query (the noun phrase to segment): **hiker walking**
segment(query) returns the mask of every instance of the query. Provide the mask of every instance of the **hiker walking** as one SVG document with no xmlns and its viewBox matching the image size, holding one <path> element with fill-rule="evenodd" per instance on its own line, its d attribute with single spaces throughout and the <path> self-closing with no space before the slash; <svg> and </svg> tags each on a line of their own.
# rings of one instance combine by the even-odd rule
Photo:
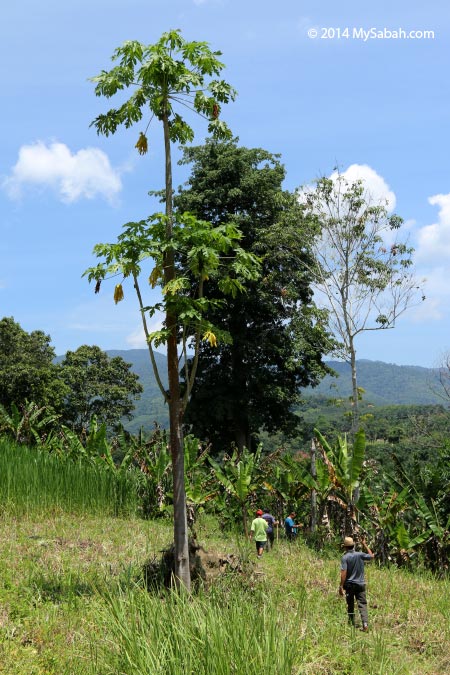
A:
<svg viewBox="0 0 450 675">
<path fill-rule="evenodd" d="M 293 541 L 296 538 L 298 530 L 301 526 L 300 524 L 296 524 L 295 520 L 296 516 L 296 512 L 291 512 L 285 520 L 285 530 L 286 536 L 289 541 Z"/>
<path fill-rule="evenodd" d="M 268 523 L 267 536 L 267 549 L 268 551 L 273 547 L 274 543 L 274 535 L 275 537 L 274 527 L 278 524 L 274 516 L 268 512 L 266 510 L 261 517 Z"/>
<path fill-rule="evenodd" d="M 341 560 L 341 565 L 339 593 L 342 597 L 345 593 L 349 623 L 355 626 L 355 615 L 354 604 L 356 599 L 362 622 L 362 629 L 364 632 L 368 631 L 368 616 L 364 570 L 365 562 L 370 562 L 375 557 L 363 538 L 361 543 L 368 553 L 354 551 L 355 547 L 354 540 L 350 537 L 345 537 L 342 546 L 346 550 Z"/>
<path fill-rule="evenodd" d="M 256 518 L 252 522 L 250 532 L 250 539 L 254 536 L 258 558 L 261 558 L 263 554 L 264 548 L 267 542 L 267 533 L 268 525 L 267 521 L 262 518 L 263 511 L 259 509 L 256 512 Z"/>
</svg>

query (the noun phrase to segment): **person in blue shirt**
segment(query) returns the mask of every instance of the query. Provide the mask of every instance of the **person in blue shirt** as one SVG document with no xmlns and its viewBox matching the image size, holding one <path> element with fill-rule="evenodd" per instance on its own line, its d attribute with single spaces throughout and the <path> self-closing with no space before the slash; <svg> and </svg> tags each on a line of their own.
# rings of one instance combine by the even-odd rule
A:
<svg viewBox="0 0 450 675">
<path fill-rule="evenodd" d="M 295 523 L 296 512 L 291 512 L 285 520 L 285 530 L 286 536 L 289 541 L 293 541 L 296 537 L 298 532 L 298 528 L 301 527 L 300 525 Z"/>
<path fill-rule="evenodd" d="M 267 521 L 268 525 L 267 534 L 267 550 L 269 550 L 273 547 L 274 543 L 274 529 L 275 525 L 279 525 L 273 515 L 266 511 L 265 511 L 262 516 L 263 519 Z"/>
<path fill-rule="evenodd" d="M 368 631 L 368 616 L 365 581 L 364 570 L 365 562 L 370 562 L 375 557 L 363 538 L 361 543 L 368 553 L 354 551 L 355 547 L 354 540 L 350 537 L 345 537 L 343 545 L 345 552 L 341 560 L 341 567 L 339 593 L 342 597 L 345 593 L 349 623 L 355 626 L 355 616 L 354 603 L 356 598 L 362 622 L 362 629 L 364 632 Z"/>
</svg>

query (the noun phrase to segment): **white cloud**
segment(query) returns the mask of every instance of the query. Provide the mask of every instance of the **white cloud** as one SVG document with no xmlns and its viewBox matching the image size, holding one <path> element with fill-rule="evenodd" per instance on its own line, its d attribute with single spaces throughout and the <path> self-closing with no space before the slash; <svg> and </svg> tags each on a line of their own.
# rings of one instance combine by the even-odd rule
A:
<svg viewBox="0 0 450 675">
<path fill-rule="evenodd" d="M 383 177 L 378 174 L 374 169 L 367 165 L 352 164 L 346 170 L 340 173 L 350 183 L 354 182 L 358 180 L 362 180 L 368 196 L 374 203 L 386 203 L 388 211 L 393 211 L 396 203 L 396 196 L 390 189 Z M 334 172 L 330 177 L 334 180 L 337 180 L 338 173 Z"/>
<path fill-rule="evenodd" d="M 448 261 L 450 254 L 450 193 L 448 194 L 438 194 L 431 197 L 428 200 L 431 205 L 439 207 L 438 222 L 424 227 L 420 229 L 417 236 L 418 242 L 416 253 L 416 260 L 422 263 L 431 263 L 434 265 L 438 262 Z M 447 269 L 447 280 L 448 278 L 448 267 Z"/>
<path fill-rule="evenodd" d="M 120 175 L 110 164 L 108 156 L 98 148 L 84 148 L 73 154 L 69 148 L 63 143 L 55 142 L 48 144 L 39 141 L 32 144 L 22 146 L 19 151 L 19 156 L 10 176 L 3 181 L 2 186 L 11 198 L 20 198 L 26 186 L 33 186 L 39 188 L 50 188 L 54 190 L 62 201 L 68 203 L 74 202 L 82 198 L 92 199 L 100 195 L 112 203 L 122 188 Z"/>
<path fill-rule="evenodd" d="M 125 339 L 128 346 L 133 349 L 142 349 L 147 347 L 145 335 L 143 328 L 139 328 L 127 336 Z"/>
<path fill-rule="evenodd" d="M 147 348 L 147 343 L 142 325 L 134 331 L 126 336 L 126 342 L 129 347 L 135 349 Z M 157 311 L 152 321 L 148 325 L 148 329 L 150 333 L 163 329 L 164 316 L 162 312 Z M 158 347 L 158 351 L 165 352 L 165 346 L 161 345 Z"/>
<path fill-rule="evenodd" d="M 391 212 L 395 209 L 396 199 L 395 194 L 389 187 L 384 178 L 368 165 L 351 164 L 345 171 L 333 172 L 329 177 L 335 182 L 340 174 L 349 184 L 358 180 L 364 181 L 363 182 L 367 198 L 376 204 L 386 205 L 387 210 Z M 314 185 L 308 185 L 299 190 L 299 197 L 302 201 L 302 195 L 305 195 L 314 190 Z"/>
</svg>

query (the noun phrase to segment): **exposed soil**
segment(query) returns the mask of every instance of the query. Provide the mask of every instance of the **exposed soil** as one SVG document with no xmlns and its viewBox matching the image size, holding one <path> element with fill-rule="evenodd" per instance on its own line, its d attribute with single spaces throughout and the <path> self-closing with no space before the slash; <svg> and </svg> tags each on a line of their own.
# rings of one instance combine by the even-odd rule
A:
<svg viewBox="0 0 450 675">
<path fill-rule="evenodd" d="M 194 588 L 200 584 L 208 587 L 212 582 L 225 573 L 233 572 L 241 575 L 244 571 L 244 566 L 237 556 L 230 554 L 225 554 L 214 551 L 207 551 L 194 540 L 189 539 L 189 553 L 191 581 Z M 144 579 L 149 590 L 162 586 L 169 588 L 172 584 L 175 571 L 174 556 L 174 544 L 167 549 L 163 550 L 161 558 L 154 558 L 146 562 L 143 569 Z"/>
</svg>

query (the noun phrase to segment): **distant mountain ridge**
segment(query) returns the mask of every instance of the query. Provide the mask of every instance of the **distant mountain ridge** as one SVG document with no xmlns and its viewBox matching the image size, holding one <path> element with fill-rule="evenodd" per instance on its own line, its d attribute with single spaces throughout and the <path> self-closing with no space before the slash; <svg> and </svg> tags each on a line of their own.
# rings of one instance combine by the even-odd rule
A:
<svg viewBox="0 0 450 675">
<path fill-rule="evenodd" d="M 442 399 L 436 392 L 440 390 L 436 370 L 417 366 L 400 366 L 379 361 L 373 361 L 362 359 L 357 361 L 358 386 L 364 389 L 363 399 L 376 405 L 422 405 L 443 403 Z M 327 365 L 337 373 L 337 377 L 326 376 L 316 388 L 305 390 L 304 395 L 322 394 L 334 398 L 348 398 L 351 394 L 351 369 L 348 363 L 336 361 L 328 361 Z"/>
<path fill-rule="evenodd" d="M 435 392 L 439 389 L 435 370 L 417 366 L 400 366 L 383 362 L 362 359 L 357 361 L 358 375 L 358 385 L 365 390 L 364 400 L 375 405 L 415 405 L 442 404 L 444 400 Z M 153 373 L 148 351 L 144 349 L 133 349 L 131 350 L 108 350 L 107 354 L 112 357 L 119 356 L 132 365 L 132 370 L 139 375 L 144 391 L 140 400 L 136 401 L 134 419 L 125 426 L 134 434 L 141 427 L 149 429 L 155 421 L 165 427 L 168 423 L 168 409 L 164 402 Z M 308 388 L 302 391 L 303 397 L 319 395 L 335 398 L 348 398 L 351 394 L 351 372 L 349 364 L 337 361 L 326 362 L 337 373 L 336 377 L 326 376 L 316 388 Z M 163 385 L 167 387 L 166 355 L 156 352 L 155 356 Z"/>
<path fill-rule="evenodd" d="M 132 420 L 126 423 L 125 427 L 132 433 L 137 433 L 142 426 L 145 430 L 151 429 L 155 422 L 164 428 L 168 428 L 168 407 L 165 403 L 154 374 L 148 349 L 132 349 L 130 350 L 107 350 L 106 353 L 112 358 L 118 356 L 122 357 L 124 361 L 131 364 L 133 370 L 139 377 L 144 390 L 140 398 L 135 403 L 135 408 Z M 166 356 L 158 352 L 154 352 L 159 374 L 164 387 L 168 387 L 167 374 L 167 363 Z"/>
</svg>

